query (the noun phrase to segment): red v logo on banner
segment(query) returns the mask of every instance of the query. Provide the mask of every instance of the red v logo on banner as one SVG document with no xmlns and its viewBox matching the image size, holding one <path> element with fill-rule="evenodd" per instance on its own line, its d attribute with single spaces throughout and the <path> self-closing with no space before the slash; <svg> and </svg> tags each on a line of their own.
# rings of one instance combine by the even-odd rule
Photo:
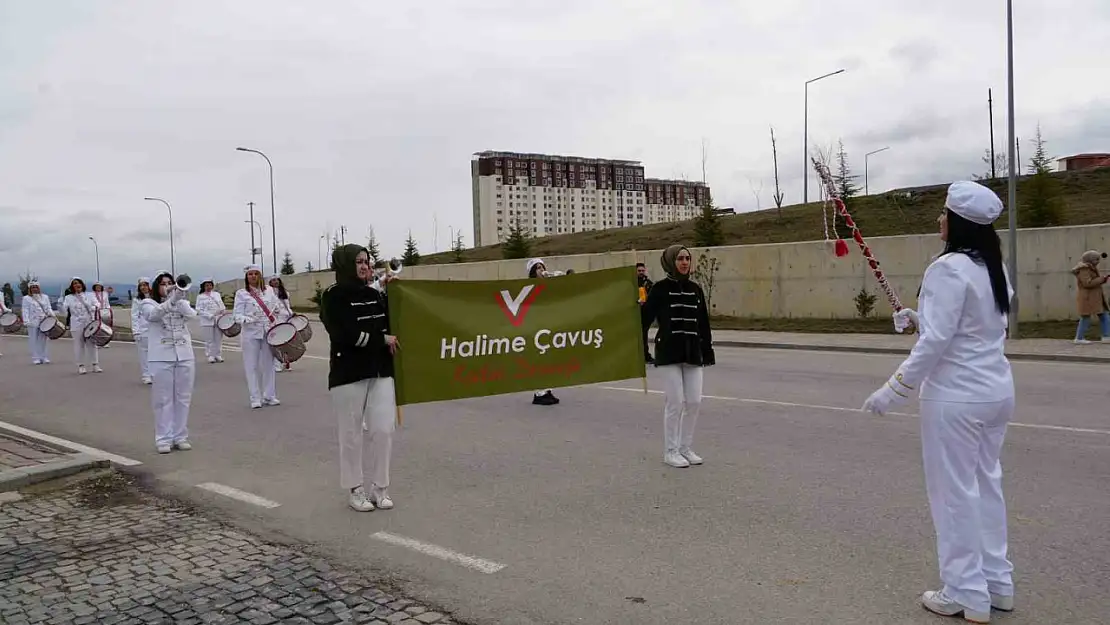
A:
<svg viewBox="0 0 1110 625">
<path fill-rule="evenodd" d="M 497 295 L 498 304 L 513 326 L 518 327 L 522 324 L 531 304 L 545 286 L 541 284 L 530 284 L 523 287 L 515 297 L 507 290 L 501 290 Z"/>
</svg>

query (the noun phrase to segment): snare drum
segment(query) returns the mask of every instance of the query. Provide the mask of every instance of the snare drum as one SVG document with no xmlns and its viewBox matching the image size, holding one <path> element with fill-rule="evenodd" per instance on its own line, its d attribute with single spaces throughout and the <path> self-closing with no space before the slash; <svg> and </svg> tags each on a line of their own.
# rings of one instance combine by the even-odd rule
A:
<svg viewBox="0 0 1110 625">
<path fill-rule="evenodd" d="M 19 332 L 23 327 L 23 322 L 19 316 L 13 312 L 9 311 L 0 315 L 0 331 L 8 334 Z"/>
<path fill-rule="evenodd" d="M 289 320 L 296 328 L 298 334 L 305 343 L 309 342 L 313 336 L 313 331 L 308 317 L 301 314 L 296 314 Z"/>
<path fill-rule="evenodd" d="M 48 316 L 41 321 L 39 325 L 39 331 L 49 339 L 54 340 L 62 337 L 65 333 L 67 329 L 64 323 L 55 317 Z"/>
<path fill-rule="evenodd" d="M 241 324 L 234 320 L 234 315 L 230 312 L 223 312 L 215 319 L 215 325 L 220 332 L 225 336 L 231 338 L 239 335 L 241 331 Z"/>
<path fill-rule="evenodd" d="M 300 359 L 306 352 L 306 346 L 292 323 L 285 322 L 274 325 L 266 334 L 266 341 L 277 361 L 283 363 L 293 363 Z"/>
<path fill-rule="evenodd" d="M 112 327 L 103 321 L 94 320 L 85 326 L 83 333 L 84 339 L 94 344 L 98 347 L 104 347 L 111 341 L 114 335 L 114 331 Z"/>
</svg>

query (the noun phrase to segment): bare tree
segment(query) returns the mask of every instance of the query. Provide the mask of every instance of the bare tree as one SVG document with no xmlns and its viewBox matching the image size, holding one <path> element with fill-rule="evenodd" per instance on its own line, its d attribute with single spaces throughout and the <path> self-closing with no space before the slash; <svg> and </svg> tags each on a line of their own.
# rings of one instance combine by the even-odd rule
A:
<svg viewBox="0 0 1110 625">
<path fill-rule="evenodd" d="M 774 199 L 777 210 L 778 217 L 781 221 L 782 215 L 782 207 L 784 199 L 784 195 L 781 190 L 777 161 L 777 148 L 773 126 L 770 127 L 773 157 L 775 189 Z"/>
<path fill-rule="evenodd" d="M 761 207 L 761 194 L 763 187 L 763 180 L 759 178 L 759 184 L 758 189 L 754 184 L 751 177 L 748 177 L 748 182 L 756 202 L 756 210 L 758 211 Z"/>
</svg>

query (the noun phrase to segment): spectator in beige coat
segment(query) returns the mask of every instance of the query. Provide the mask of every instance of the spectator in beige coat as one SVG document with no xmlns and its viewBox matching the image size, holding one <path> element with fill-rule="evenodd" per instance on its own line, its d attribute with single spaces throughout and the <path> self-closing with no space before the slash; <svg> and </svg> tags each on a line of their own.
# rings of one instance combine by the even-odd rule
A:
<svg viewBox="0 0 1110 625">
<path fill-rule="evenodd" d="M 1101 342 L 1110 342 L 1110 308 L 1103 290 L 1103 285 L 1110 280 L 1110 276 L 1100 276 L 1098 266 L 1101 259 L 1107 258 L 1107 254 L 1094 251 L 1087 251 L 1081 257 L 1080 263 L 1073 268 L 1072 273 L 1076 275 L 1078 285 L 1077 294 L 1078 313 L 1080 317 L 1075 340 L 1075 344 L 1087 344 L 1091 342 L 1085 339 L 1085 335 L 1090 325 L 1090 317 L 1096 315 L 1100 318 Z"/>
</svg>

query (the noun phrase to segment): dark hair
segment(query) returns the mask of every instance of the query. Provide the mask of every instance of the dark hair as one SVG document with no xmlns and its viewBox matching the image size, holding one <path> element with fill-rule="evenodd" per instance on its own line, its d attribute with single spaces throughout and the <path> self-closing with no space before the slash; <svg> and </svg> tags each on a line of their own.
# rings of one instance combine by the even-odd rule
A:
<svg viewBox="0 0 1110 625">
<path fill-rule="evenodd" d="M 96 288 L 99 286 L 102 292 L 105 290 L 103 284 L 98 283 L 94 283 L 94 284 L 91 291 L 96 292 Z"/>
<path fill-rule="evenodd" d="M 1000 239 L 992 224 L 984 225 L 976 224 L 958 215 L 949 209 L 946 209 L 948 235 L 944 254 L 963 253 L 977 263 L 985 265 L 988 271 L 995 301 L 1000 314 L 1008 314 L 1011 308 L 1008 284 L 1004 271 Z"/>
<path fill-rule="evenodd" d="M 254 269 L 244 272 L 244 289 L 250 290 L 249 275 L 250 271 L 258 271 L 260 276 L 261 283 L 260 288 L 263 289 L 266 287 L 268 282 L 259 270 L 252 270 Z"/>
<path fill-rule="evenodd" d="M 157 275 L 153 280 L 151 284 L 151 298 L 157 303 L 161 304 L 163 301 L 160 285 L 162 278 L 169 278 L 171 285 L 175 283 L 173 277 L 170 273 L 164 272 Z"/>
<path fill-rule="evenodd" d="M 531 279 L 537 278 L 538 269 L 541 265 L 546 269 L 546 265 L 542 262 L 538 262 L 533 265 L 529 271 L 528 277 Z"/>
<path fill-rule="evenodd" d="M 136 294 L 134 298 L 141 300 L 151 296 L 142 293 L 141 286 L 145 281 L 138 281 L 136 284 L 135 294 Z M 153 294 L 153 287 L 151 287 L 151 291 Z"/>
<path fill-rule="evenodd" d="M 637 269 L 642 267 L 645 268 L 647 268 L 646 267 L 645 263 L 641 262 L 637 262 L 636 265 L 635 265 Z"/>
<path fill-rule="evenodd" d="M 65 293 L 67 295 L 76 293 L 73 289 L 73 285 L 75 282 L 80 284 L 82 288 L 82 292 L 89 292 L 83 280 L 79 278 L 76 278 L 71 280 L 67 289 Z"/>
<path fill-rule="evenodd" d="M 271 280 L 276 280 L 278 284 L 277 289 L 277 294 L 279 299 L 289 299 L 289 297 L 283 282 L 280 277 L 276 277 Z"/>
</svg>

